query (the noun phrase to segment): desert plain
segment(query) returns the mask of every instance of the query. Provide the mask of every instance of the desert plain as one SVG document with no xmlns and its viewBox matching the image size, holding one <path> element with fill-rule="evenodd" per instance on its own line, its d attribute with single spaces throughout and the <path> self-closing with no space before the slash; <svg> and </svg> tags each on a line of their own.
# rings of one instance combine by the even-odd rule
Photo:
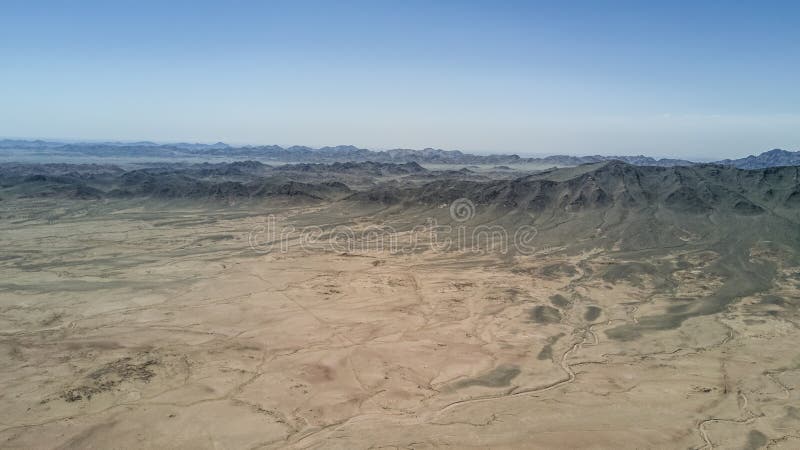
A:
<svg viewBox="0 0 800 450">
<path fill-rule="evenodd" d="M 708 268 L 720 257 L 721 250 L 688 244 L 654 252 L 585 247 L 580 252 L 545 246 L 524 254 L 467 248 L 440 250 L 423 241 L 410 251 L 374 246 L 307 245 L 292 237 L 271 244 L 262 235 L 267 218 L 299 228 L 347 223 L 356 232 L 375 224 L 391 223 L 391 215 L 286 201 L 217 205 L 178 201 L 110 203 L 103 200 L 19 200 L 6 202 L 2 222 L 0 270 L 0 447 L 7 448 L 520 448 L 796 448 L 800 443 L 800 328 L 800 267 L 787 265 L 779 250 L 765 243 L 745 249 L 750 262 L 773 267 L 767 286 L 718 310 L 679 315 L 693 299 L 706 298 L 730 282 Z"/>
</svg>

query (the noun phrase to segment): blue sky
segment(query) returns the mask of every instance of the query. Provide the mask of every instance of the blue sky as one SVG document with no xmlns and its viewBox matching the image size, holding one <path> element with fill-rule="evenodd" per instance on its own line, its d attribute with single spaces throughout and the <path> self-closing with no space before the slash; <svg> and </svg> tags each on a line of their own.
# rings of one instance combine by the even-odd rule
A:
<svg viewBox="0 0 800 450">
<path fill-rule="evenodd" d="M 737 157 L 774 148 L 800 149 L 800 1 L 729 2 L 506 2 L 432 1 L 224 2 L 26 2 L 3 2 L 0 14 L 0 136 L 106 140 L 189 141 L 323 146 L 347 143 L 370 148 L 438 148 L 528 154 L 640 154 L 694 158 Z"/>
</svg>

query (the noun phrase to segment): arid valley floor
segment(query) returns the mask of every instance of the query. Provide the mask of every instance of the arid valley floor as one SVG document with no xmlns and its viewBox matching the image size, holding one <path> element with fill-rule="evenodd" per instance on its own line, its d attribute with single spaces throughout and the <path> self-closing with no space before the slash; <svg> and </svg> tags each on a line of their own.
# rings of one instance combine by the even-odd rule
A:
<svg viewBox="0 0 800 450">
<path fill-rule="evenodd" d="M 767 239 L 745 240 L 736 255 L 687 229 L 678 244 L 656 248 L 585 244 L 568 248 L 555 237 L 529 254 L 464 249 L 436 250 L 425 242 L 413 251 L 361 248 L 310 247 L 293 238 L 267 250 L 252 243 L 268 215 L 299 228 L 345 223 L 357 231 L 376 224 L 398 223 L 403 216 L 381 209 L 348 210 L 334 204 L 280 200 L 219 205 L 179 200 L 115 201 L 53 198 L 5 200 L 0 226 L 0 448 L 422 448 L 448 446 L 455 448 L 797 448 L 800 443 L 800 268 L 792 263 L 786 245 Z M 612 233 L 612 211 L 597 222 L 597 234 Z M 735 289 L 735 301 L 717 299 Z M 758 289 L 740 288 L 737 279 Z"/>
</svg>

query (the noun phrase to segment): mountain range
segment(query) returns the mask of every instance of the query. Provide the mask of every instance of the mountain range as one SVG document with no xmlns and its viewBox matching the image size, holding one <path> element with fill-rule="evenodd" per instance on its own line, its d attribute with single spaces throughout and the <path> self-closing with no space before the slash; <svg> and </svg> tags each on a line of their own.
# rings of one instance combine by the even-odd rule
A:
<svg viewBox="0 0 800 450">
<path fill-rule="evenodd" d="M 250 146 L 233 146 L 220 142 L 213 144 L 185 143 L 160 144 L 147 141 L 125 143 L 121 142 L 71 143 L 53 141 L 0 139 L 0 152 L 25 151 L 33 154 L 81 157 L 164 158 L 216 158 L 249 159 L 278 162 L 315 163 L 352 162 L 407 163 L 412 162 L 423 164 L 493 165 L 514 165 L 527 164 L 562 167 L 616 160 L 635 165 L 667 167 L 693 165 L 698 163 L 689 160 L 665 158 L 659 159 L 643 155 L 631 156 L 615 156 L 593 155 L 581 156 L 557 155 L 542 157 L 524 157 L 514 154 L 497 154 L 479 155 L 466 153 L 456 150 L 446 150 L 427 148 L 420 150 L 407 149 L 371 150 L 348 145 L 313 148 L 305 146 L 294 146 L 284 147 L 276 145 Z M 795 152 L 778 149 L 774 149 L 756 156 L 752 155 L 742 159 L 727 159 L 712 163 L 746 169 L 800 165 L 800 151 Z"/>
</svg>

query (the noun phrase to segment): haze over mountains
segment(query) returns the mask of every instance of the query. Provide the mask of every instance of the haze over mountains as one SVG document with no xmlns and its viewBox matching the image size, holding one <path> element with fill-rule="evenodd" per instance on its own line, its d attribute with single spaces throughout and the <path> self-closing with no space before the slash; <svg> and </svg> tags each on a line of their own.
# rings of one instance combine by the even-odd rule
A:
<svg viewBox="0 0 800 450">
<path fill-rule="evenodd" d="M 693 161 L 666 158 L 658 159 L 647 156 L 611 156 L 595 155 L 581 156 L 557 155 L 542 157 L 523 157 L 513 154 L 499 154 L 477 155 L 454 150 L 450 151 L 428 148 L 420 150 L 398 149 L 375 151 L 347 145 L 317 148 L 302 146 L 281 147 L 276 145 L 254 146 L 231 146 L 221 142 L 213 144 L 184 143 L 162 144 L 147 141 L 126 143 L 114 142 L 90 143 L 71 143 L 37 140 L 20 140 L 6 139 L 0 141 L 0 154 L 6 155 L 22 152 L 28 155 L 71 157 L 157 158 L 161 159 L 182 158 L 203 158 L 252 159 L 266 161 L 324 163 L 353 161 L 358 162 L 370 161 L 388 163 L 452 164 L 465 165 L 512 165 L 525 164 L 561 167 L 615 160 L 642 166 L 681 166 L 697 164 Z M 749 156 L 745 158 L 719 160 L 715 164 L 728 165 L 744 169 L 794 165 L 800 164 L 800 151 L 795 152 L 775 149 L 756 156 Z"/>
</svg>

